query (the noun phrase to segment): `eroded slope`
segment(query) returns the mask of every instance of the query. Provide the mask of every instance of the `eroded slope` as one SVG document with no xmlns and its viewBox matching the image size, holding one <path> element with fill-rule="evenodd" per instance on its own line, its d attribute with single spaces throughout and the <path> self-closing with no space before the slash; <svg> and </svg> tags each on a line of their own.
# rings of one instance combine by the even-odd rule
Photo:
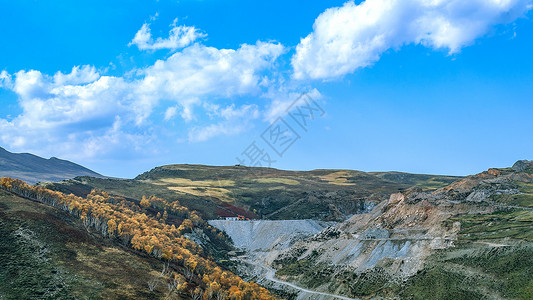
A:
<svg viewBox="0 0 533 300">
<path fill-rule="evenodd" d="M 325 229 L 319 233 L 296 241 L 289 247 L 281 250 L 274 249 L 259 256 L 252 251 L 238 258 L 248 263 L 248 270 L 276 268 L 276 278 L 314 291 L 349 297 L 371 298 L 376 297 L 393 297 L 424 299 L 497 299 L 504 298 L 531 299 L 533 291 L 533 254 L 533 189 L 533 162 L 520 161 L 511 168 L 493 169 L 465 178 L 439 190 L 428 192 L 418 188 L 412 188 L 392 195 L 369 212 L 355 215 L 348 220 Z M 304 297 L 305 293 L 288 289 Z"/>
</svg>

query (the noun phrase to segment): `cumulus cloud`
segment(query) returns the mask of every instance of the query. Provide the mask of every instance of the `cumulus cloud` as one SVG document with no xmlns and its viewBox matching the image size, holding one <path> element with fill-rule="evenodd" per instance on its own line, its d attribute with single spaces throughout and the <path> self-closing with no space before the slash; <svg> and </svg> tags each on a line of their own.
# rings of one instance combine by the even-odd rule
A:
<svg viewBox="0 0 533 300">
<path fill-rule="evenodd" d="M 158 61 L 142 72 L 144 78 L 139 83 L 138 92 L 152 94 L 156 93 L 171 98 L 187 96 L 196 96 L 210 94 L 216 94 L 228 97 L 234 95 L 252 93 L 258 91 L 260 78 L 259 71 L 267 69 L 283 53 L 284 48 L 281 44 L 273 43 L 258 42 L 254 45 L 243 44 L 239 49 L 220 49 L 199 45 L 194 45 L 174 54 L 167 59 Z"/>
<path fill-rule="evenodd" d="M 15 78 L 12 88 L 19 98 L 19 103 L 23 110 L 23 114 L 18 117 L 16 121 L 22 125 L 34 128 L 47 128 L 67 124 L 93 121 L 105 118 L 126 108 L 121 106 L 127 97 L 127 84 L 122 78 L 106 76 L 101 77 L 93 75 L 91 67 L 87 69 L 89 73 L 80 75 L 80 67 L 75 67 L 72 72 L 66 75 L 59 73 L 52 77 L 35 70 L 27 71 L 20 71 L 15 74 Z M 87 83 L 90 78 L 91 82 Z"/>
<path fill-rule="evenodd" d="M 17 94 L 22 113 L 10 121 L 0 118 L 0 142 L 13 148 L 40 153 L 46 152 L 73 158 L 80 157 L 89 158 L 112 149 L 113 141 L 129 139 L 138 134 L 123 131 L 120 127 L 120 115 L 127 119 L 133 119 L 132 114 L 128 112 L 129 106 L 128 91 L 130 83 L 119 77 L 101 76 L 97 73 L 94 67 L 88 66 L 73 67 L 72 72 L 65 74 L 59 72 L 52 76 L 47 75 L 35 70 L 17 72 L 11 76 L 11 84 L 7 87 Z M 108 146 L 95 147 L 94 141 L 105 139 L 109 142 Z"/>
<path fill-rule="evenodd" d="M 514 21 L 531 9 L 532 0 L 401 0 L 367 0 L 358 5 L 351 1 L 342 6 L 328 9 L 315 20 L 313 32 L 301 40 L 291 61 L 294 71 L 294 77 L 298 79 L 329 79 L 339 77 L 375 63 L 385 51 L 409 44 L 418 44 L 437 49 L 447 49 L 451 55 L 488 32 L 493 26 Z"/>
<path fill-rule="evenodd" d="M 94 66 L 85 65 L 83 66 L 77 66 L 73 67 L 73 68 L 69 74 L 64 74 L 61 72 L 57 72 L 54 76 L 53 80 L 56 85 L 68 85 L 83 84 L 95 81 L 101 76 L 96 70 Z"/>
<path fill-rule="evenodd" d="M 82 157 L 86 158 L 115 153 L 128 153 L 147 150 L 157 137 L 157 127 L 162 125 L 156 119 L 150 119 L 155 107 L 166 107 L 163 118 L 168 121 L 179 116 L 189 125 L 183 131 L 190 129 L 189 141 L 202 141 L 221 134 L 234 134 L 246 128 L 247 121 L 257 117 L 257 106 L 234 107 L 230 105 L 222 109 L 212 103 L 223 103 L 234 97 L 260 95 L 267 88 L 264 84 L 269 68 L 286 49 L 280 44 L 272 42 L 258 42 L 253 45 L 244 44 L 236 49 L 220 49 L 199 44 L 192 44 L 164 59 L 159 60 L 150 66 L 130 72 L 127 76 L 104 76 L 93 66 L 77 66 L 67 73 L 57 72 L 51 76 L 36 70 L 24 70 L 11 74 L 3 70 L 0 74 L 0 87 L 12 90 L 17 96 L 22 113 L 10 120 L 0 118 L 0 143 L 8 145 L 15 150 L 34 151 L 41 154 L 52 153 L 72 159 Z M 214 117 L 209 124 L 199 125 L 205 120 L 196 120 L 195 111 L 197 107 L 201 109 L 218 107 L 207 112 Z"/>
<path fill-rule="evenodd" d="M 182 51 L 175 53 L 167 59 L 158 61 L 153 65 L 140 72 L 142 78 L 135 83 L 135 94 L 137 99 L 134 106 L 137 108 L 138 124 L 142 123 L 150 114 L 153 107 L 162 99 L 178 102 L 183 109 L 182 116 L 186 121 L 192 120 L 193 107 L 201 103 L 199 99 L 207 97 L 216 98 L 258 94 L 261 90 L 262 73 L 270 68 L 272 64 L 285 50 L 281 44 L 268 42 L 258 42 L 254 45 L 243 44 L 239 49 L 219 49 L 196 44 L 186 48 Z"/>
<path fill-rule="evenodd" d="M 133 39 L 128 46 L 135 45 L 141 50 L 152 50 L 169 49 L 174 50 L 186 47 L 195 42 L 197 39 L 206 37 L 206 34 L 201 32 L 193 26 L 177 25 L 177 19 L 175 19 L 169 34 L 169 38 L 163 38 L 159 37 L 154 41 L 151 34 L 150 25 L 151 24 L 145 23 L 135 35 Z"/>
</svg>

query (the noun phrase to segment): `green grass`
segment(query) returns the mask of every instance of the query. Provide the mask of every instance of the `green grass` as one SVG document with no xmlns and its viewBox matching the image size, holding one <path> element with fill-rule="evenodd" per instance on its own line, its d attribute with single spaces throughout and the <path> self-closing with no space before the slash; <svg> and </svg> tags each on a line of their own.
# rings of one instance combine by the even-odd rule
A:
<svg viewBox="0 0 533 300">
<path fill-rule="evenodd" d="M 11 222 L 5 218 L 1 218 L 0 224 L 0 298 L 4 297 L 8 299 L 35 299 L 39 298 L 52 299 L 58 298 L 73 299 L 72 294 L 72 286 L 74 283 L 74 278 L 62 267 L 53 262 L 51 256 L 47 253 L 48 249 L 32 240 L 18 237 L 17 233 L 27 233 L 27 230 L 19 231 L 18 224 Z"/>
<path fill-rule="evenodd" d="M 491 200 L 498 203 L 502 203 L 508 205 L 516 206 L 533 208 L 533 183 L 519 182 L 515 182 L 520 192 L 516 194 L 510 195 L 492 195 Z"/>
<path fill-rule="evenodd" d="M 325 263 L 316 263 L 311 259 L 307 258 L 290 263 L 284 266 L 276 272 L 276 276 L 283 276 L 293 281 L 298 282 L 308 288 L 315 289 L 320 286 L 327 285 L 329 293 L 337 293 L 352 297 L 362 297 L 375 295 L 385 290 L 392 289 L 395 285 L 383 269 L 379 268 L 374 268 L 361 273 L 357 273 L 352 269 L 348 267 L 341 267 L 332 265 Z"/>
<path fill-rule="evenodd" d="M 414 185 L 419 185 L 426 189 L 433 189 L 446 185 L 459 177 L 410 174 L 393 172 L 383 173 L 368 173 L 350 170 L 287 171 L 266 168 L 224 167 L 193 165 L 170 165 L 155 168 L 138 176 L 133 180 L 102 179 L 83 177 L 65 182 L 48 185 L 49 188 L 80 195 L 80 191 L 87 193 L 94 187 L 119 196 L 139 200 L 144 195 L 154 195 L 172 201 L 178 200 L 183 205 L 190 209 L 199 211 L 204 219 L 217 219 L 217 205 L 224 201 L 254 213 L 258 216 L 273 219 L 302 219 L 343 220 L 345 216 L 361 212 L 363 199 L 373 194 L 382 196 L 377 201 L 387 199 L 389 195 Z"/>
<path fill-rule="evenodd" d="M 482 247 L 472 243 L 461 243 L 457 247 L 438 251 L 429 257 L 424 269 L 408 280 L 401 294 L 401 298 L 410 299 L 486 299 L 492 297 L 496 297 L 512 299 L 533 299 L 533 244 L 521 242 L 505 247 Z"/>
<path fill-rule="evenodd" d="M 455 181 L 462 179 L 462 177 L 456 176 L 433 175 L 417 174 L 413 174 L 398 172 L 375 172 L 374 174 L 379 177 L 385 179 L 389 181 L 406 184 L 419 187 L 425 190 L 433 190 L 444 187 L 450 184 Z"/>
<path fill-rule="evenodd" d="M 533 242 L 533 212 L 531 211 L 517 209 L 515 210 L 505 210 L 487 214 L 468 214 L 455 217 L 450 219 L 449 222 L 453 222 L 457 221 L 461 223 L 461 230 L 459 234 L 460 239 L 470 240 L 493 239 L 500 239 L 504 238 L 521 239 L 528 241 Z"/>
<path fill-rule="evenodd" d="M 468 214 L 456 216 L 447 222 L 461 222 L 461 230 L 455 247 L 436 251 L 427 258 L 423 269 L 405 282 L 399 282 L 388 276 L 383 269 L 375 268 L 359 274 L 352 270 L 317 262 L 313 255 L 300 260 L 296 259 L 303 253 L 296 251 L 292 254 L 274 262 L 279 268 L 276 274 L 311 288 L 328 285 L 330 291 L 353 297 L 398 297 L 402 299 L 483 299 L 494 297 L 516 299 L 533 299 L 533 212 L 517 209 L 500 211 L 488 214 Z"/>
<path fill-rule="evenodd" d="M 533 212 L 521 209 L 497 211 L 489 214 L 466 214 L 451 218 L 448 222 L 461 222 L 461 227 L 455 247 L 442 250 L 438 250 L 428 258 L 423 269 L 407 281 L 400 295 L 404 299 L 486 299 L 491 297 L 517 299 L 533 299 Z"/>
<path fill-rule="evenodd" d="M 316 260 L 320 253 L 315 252 L 304 258 L 299 260 L 295 258 L 305 252 L 305 249 L 296 249 L 292 257 L 290 256 L 274 261 L 274 265 L 279 266 L 276 275 L 298 282 L 308 288 L 315 289 L 323 285 L 327 285 L 329 293 L 337 293 L 348 296 L 353 297 L 369 296 L 374 295 L 385 289 L 389 289 L 394 286 L 389 276 L 380 268 L 376 268 L 360 273 L 356 273 L 351 267 L 342 267 L 329 264 L 322 262 L 317 263 Z"/>
<path fill-rule="evenodd" d="M 298 185 L 301 183 L 298 181 L 293 179 L 283 178 L 268 177 L 266 178 L 258 178 L 254 180 L 259 183 L 263 183 L 270 184 L 268 183 L 279 185 L 279 184 L 286 185 Z"/>
</svg>

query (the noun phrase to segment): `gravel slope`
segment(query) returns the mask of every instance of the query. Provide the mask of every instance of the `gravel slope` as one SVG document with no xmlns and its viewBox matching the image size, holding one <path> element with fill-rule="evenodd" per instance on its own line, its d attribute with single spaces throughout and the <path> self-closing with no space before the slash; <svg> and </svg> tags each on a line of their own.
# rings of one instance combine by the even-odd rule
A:
<svg viewBox="0 0 533 300">
<path fill-rule="evenodd" d="M 323 230 L 326 226 L 314 220 L 279 220 L 281 221 L 265 220 L 235 221 L 225 220 L 212 220 L 208 223 L 217 228 L 226 232 L 233 240 L 235 247 L 240 248 L 244 250 L 251 251 L 288 248 L 294 239 L 300 239 L 305 236 L 310 236 Z"/>
</svg>

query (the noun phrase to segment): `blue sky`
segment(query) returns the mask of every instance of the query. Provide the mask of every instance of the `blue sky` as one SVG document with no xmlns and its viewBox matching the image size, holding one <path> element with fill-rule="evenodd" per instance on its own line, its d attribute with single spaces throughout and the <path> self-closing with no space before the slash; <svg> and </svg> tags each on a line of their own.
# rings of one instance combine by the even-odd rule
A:
<svg viewBox="0 0 533 300">
<path fill-rule="evenodd" d="M 130 177 L 159 165 L 173 163 L 236 164 L 253 142 L 270 160 L 261 164 L 284 169 L 344 168 L 369 171 L 394 170 L 410 172 L 465 175 L 496 167 L 508 166 L 518 159 L 532 159 L 533 155 L 533 59 L 532 0 L 482 1 L 374 0 L 364 2 L 324 1 L 165 1 L 0 1 L 0 145 L 14 152 L 30 152 L 46 157 L 55 156 L 75 161 L 109 176 Z M 280 157 L 261 135 L 273 128 L 283 119 L 299 137 Z M 307 93 L 324 113 L 310 120 L 304 130 L 291 117 L 295 110 L 286 110 L 303 93 Z M 293 108 L 306 104 L 300 101 Z"/>
</svg>

